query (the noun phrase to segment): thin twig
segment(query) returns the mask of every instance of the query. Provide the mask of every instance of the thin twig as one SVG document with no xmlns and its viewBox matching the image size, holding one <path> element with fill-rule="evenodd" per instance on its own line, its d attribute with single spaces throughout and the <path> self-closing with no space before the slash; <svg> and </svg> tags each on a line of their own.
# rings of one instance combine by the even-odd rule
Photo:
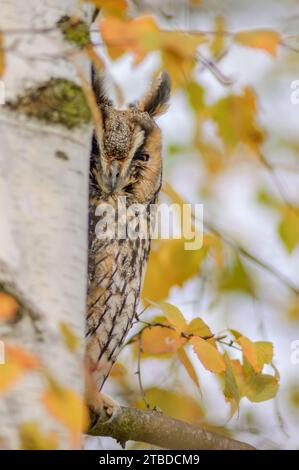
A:
<svg viewBox="0 0 299 470">
<path fill-rule="evenodd" d="M 146 396 L 142 381 L 141 370 L 141 357 L 142 349 L 141 336 L 139 333 L 138 340 L 138 349 L 137 366 L 137 370 L 135 374 L 138 376 L 138 381 L 141 394 L 143 401 L 146 407 L 146 409 L 150 409 L 150 406 L 146 398 Z"/>
<path fill-rule="evenodd" d="M 259 258 L 255 255 L 232 239 L 228 236 L 224 234 L 210 222 L 204 221 L 204 227 L 218 237 L 235 251 L 245 258 L 261 268 L 266 271 L 277 279 L 297 295 L 299 295 L 299 288 L 289 279 L 272 265 Z"/>
</svg>

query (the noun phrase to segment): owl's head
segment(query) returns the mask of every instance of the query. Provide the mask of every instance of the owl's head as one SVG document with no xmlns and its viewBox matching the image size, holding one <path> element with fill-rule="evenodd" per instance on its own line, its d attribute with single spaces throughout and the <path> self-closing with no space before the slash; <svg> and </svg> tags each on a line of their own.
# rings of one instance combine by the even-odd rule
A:
<svg viewBox="0 0 299 470">
<path fill-rule="evenodd" d="M 94 141 L 93 152 L 93 162 L 92 175 L 101 192 L 108 196 L 126 196 L 131 202 L 145 203 L 150 202 L 154 199 L 160 188 L 162 175 L 162 139 L 161 132 L 155 121 L 156 117 L 166 111 L 171 87 L 169 75 L 164 71 L 155 81 L 146 95 L 135 105 L 131 105 L 125 110 L 116 109 L 104 91 L 102 76 L 93 75 L 93 87 L 102 118 L 102 130 L 100 138 Z"/>
</svg>

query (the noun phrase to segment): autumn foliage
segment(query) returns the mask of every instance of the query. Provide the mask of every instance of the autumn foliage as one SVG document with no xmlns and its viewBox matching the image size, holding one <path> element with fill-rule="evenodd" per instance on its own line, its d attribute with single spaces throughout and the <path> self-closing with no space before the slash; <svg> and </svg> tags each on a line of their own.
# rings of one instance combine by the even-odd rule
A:
<svg viewBox="0 0 299 470">
<path fill-rule="evenodd" d="M 134 332 L 124 349 L 128 363 L 121 360 L 113 367 L 110 381 L 117 385 L 120 395 L 125 402 L 132 405 L 153 407 L 190 422 L 213 426 L 204 420 L 205 412 L 202 402 L 201 370 L 215 378 L 230 409 L 229 418 L 240 413 L 244 398 L 254 404 L 275 398 L 279 388 L 279 373 L 275 365 L 275 345 L 269 340 L 250 338 L 246 330 L 238 332 L 231 323 L 225 330 L 218 331 L 200 306 L 191 320 L 183 309 L 169 302 L 170 294 L 198 276 L 203 277 L 204 266 L 208 263 L 212 266 L 213 286 L 215 290 L 215 303 L 222 297 L 231 294 L 256 301 L 260 295 L 257 281 L 248 266 L 247 260 L 265 268 L 251 253 L 229 240 L 211 224 L 204 226 L 203 245 L 200 250 L 188 251 L 184 249 L 185 239 L 161 239 L 153 241 L 142 294 L 142 311 L 136 319 Z M 267 142 L 268 134 L 259 117 L 259 98 L 252 86 L 232 87 L 230 79 L 222 74 L 216 64 L 234 47 L 242 48 L 244 55 L 250 50 L 276 60 L 285 43 L 282 34 L 271 29 L 253 29 L 230 32 L 223 17 L 216 16 L 213 33 L 200 30 L 186 31 L 162 28 L 156 18 L 149 13 L 135 17 L 129 16 L 126 0 L 83 0 L 101 9 L 101 16 L 95 24 L 103 45 L 97 49 L 89 40 L 77 53 L 87 54 L 95 67 L 105 69 L 104 51 L 112 62 L 130 53 L 135 68 L 154 52 L 160 57 L 160 69 L 166 69 L 171 76 L 175 93 L 182 93 L 192 113 L 194 131 L 188 148 L 174 144 L 167 148 L 168 157 L 175 159 L 193 152 L 203 168 L 206 176 L 202 194 L 208 194 L 210 184 L 226 171 L 235 159 L 244 158 L 273 175 L 272 168 L 265 158 L 262 146 Z M 45 389 L 39 399 L 51 417 L 67 428 L 70 440 L 75 446 L 79 446 L 81 433 L 87 428 L 86 410 L 82 398 L 71 389 L 61 387 L 47 371 L 42 371 Z M 262 188 L 255 196 L 261 207 L 276 217 L 277 238 L 289 255 L 294 254 L 299 245 L 299 207 Z M 36 354 L 16 344 L 6 346 L 6 362 L 0 366 L 0 394 L 4 394 L 27 374 L 43 368 Z M 140 380 L 142 367 L 155 360 L 167 370 L 167 378 L 182 369 L 193 388 L 193 393 L 181 386 L 174 390 L 157 377 L 156 385 L 142 389 L 132 386 L 135 370 Z M 44 432 L 35 421 L 25 423 L 20 430 L 20 438 L 23 448 L 58 448 L 57 436 Z M 219 98 L 212 102 L 208 99 L 206 87 L 196 77 L 196 68 L 207 66 L 201 57 L 204 53 L 209 55 L 210 71 L 226 90 Z M 0 324 L 14 321 L 20 307 L 18 300 L 0 287 Z M 91 110 L 97 131 L 101 133 L 101 119 L 88 81 L 81 75 L 82 87 Z M 70 353 L 75 353 L 81 342 L 66 323 L 60 325 L 61 337 Z M 179 206 L 187 202 L 166 179 L 162 191 L 162 197 Z M 291 285 L 289 314 L 298 320 L 298 290 Z M 3 47 L 3 35 L 0 31 L 0 77 L 5 73 L 6 53 Z M 204 130 L 207 123 L 211 124 L 217 139 L 213 141 L 204 139 Z M 192 1 L 193 7 L 201 4 L 197 1 Z"/>
</svg>

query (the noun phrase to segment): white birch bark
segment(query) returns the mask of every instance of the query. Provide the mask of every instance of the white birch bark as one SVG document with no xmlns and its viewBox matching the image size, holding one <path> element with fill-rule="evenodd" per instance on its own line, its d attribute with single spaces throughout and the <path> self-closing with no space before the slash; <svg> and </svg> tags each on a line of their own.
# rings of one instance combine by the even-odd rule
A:
<svg viewBox="0 0 299 470">
<path fill-rule="evenodd" d="M 59 384 L 82 394 L 84 383 L 83 362 L 87 256 L 88 158 L 92 124 L 69 130 L 61 125 L 49 125 L 36 119 L 32 119 L 0 106 L 0 283 L 17 297 L 21 304 L 21 317 L 17 322 L 0 326 L 0 339 L 5 343 L 10 343 L 26 348 L 38 356 Z M 62 55 L 67 46 L 59 30 L 42 34 L 29 34 L 32 29 L 54 27 L 57 20 L 66 14 L 79 16 L 89 22 L 92 8 L 73 0 L 0 0 L 0 31 L 4 32 L 6 65 L 3 79 L 5 86 L 6 101 L 13 99 L 27 87 L 42 83 L 54 77 L 64 78 L 80 83 L 74 65 Z M 25 373 L 7 392 L 0 394 L 0 448 L 15 449 L 20 446 L 19 433 L 21 424 L 35 420 L 43 431 L 53 431 L 59 435 L 61 448 L 72 448 L 68 430 L 49 413 L 41 401 L 41 392 L 48 386 L 42 371 Z M 66 323 L 81 341 L 81 346 L 74 354 L 66 348 L 60 329 L 62 323 Z M 89 66 L 88 60 L 82 59 L 81 64 L 87 77 Z M 68 159 L 57 158 L 57 151 L 62 152 Z"/>
</svg>

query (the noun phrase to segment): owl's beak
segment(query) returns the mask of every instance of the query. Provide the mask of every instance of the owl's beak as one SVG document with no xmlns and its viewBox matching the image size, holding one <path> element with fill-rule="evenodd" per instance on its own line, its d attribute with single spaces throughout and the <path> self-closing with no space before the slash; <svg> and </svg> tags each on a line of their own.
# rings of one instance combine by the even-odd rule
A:
<svg viewBox="0 0 299 470">
<path fill-rule="evenodd" d="M 118 180 L 119 182 L 120 173 L 121 167 L 120 169 L 120 164 L 117 160 L 113 160 L 111 163 L 109 174 L 109 182 L 110 188 L 112 192 L 117 188 Z"/>
</svg>

